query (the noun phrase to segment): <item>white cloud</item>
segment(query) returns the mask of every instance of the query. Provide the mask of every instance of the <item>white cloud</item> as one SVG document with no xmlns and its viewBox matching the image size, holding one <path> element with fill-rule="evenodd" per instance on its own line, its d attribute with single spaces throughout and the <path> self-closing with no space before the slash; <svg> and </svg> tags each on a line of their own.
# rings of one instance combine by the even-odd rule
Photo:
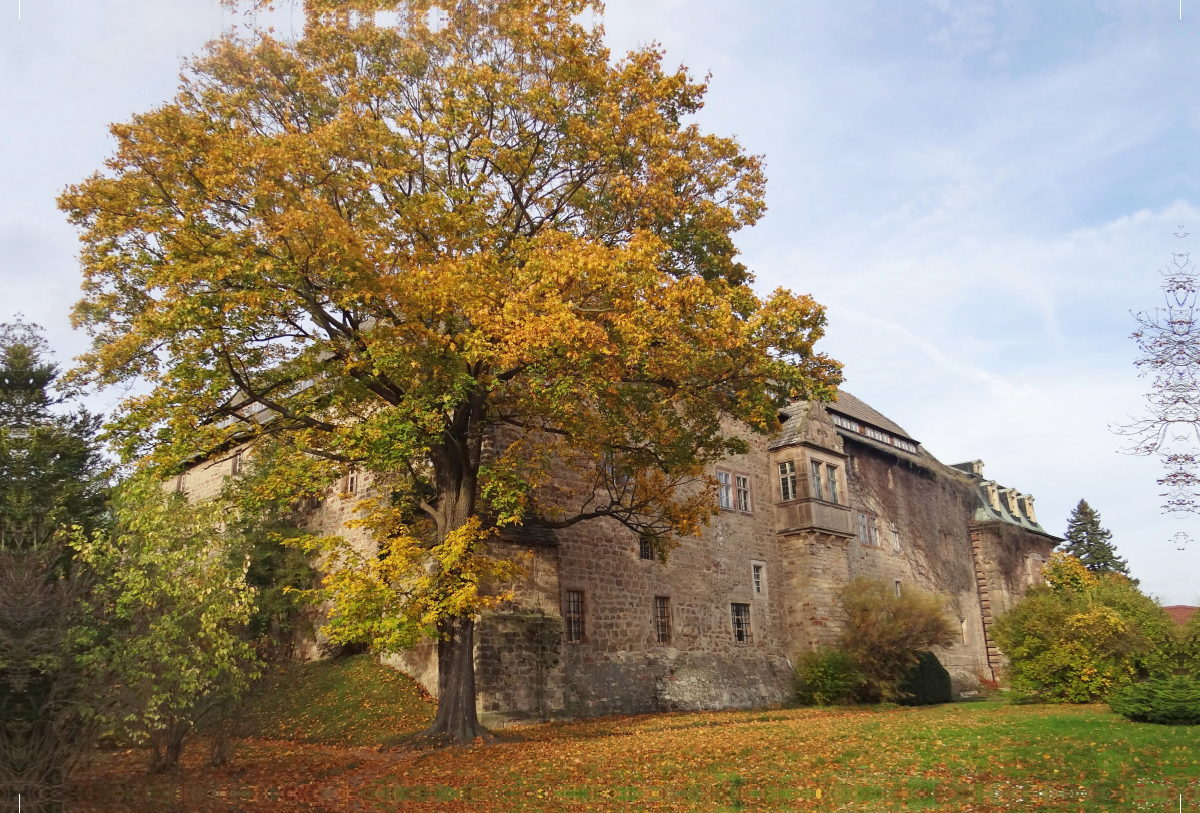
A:
<svg viewBox="0 0 1200 813">
<path fill-rule="evenodd" d="M 981 457 L 992 477 L 1037 495 L 1040 516 L 1051 530 L 1061 530 L 1067 511 L 1083 496 L 1098 508 L 1146 586 L 1174 602 L 1200 599 L 1190 581 L 1200 546 L 1181 553 L 1166 541 L 1181 523 L 1159 515 L 1155 461 L 1122 457 L 1106 425 L 1139 408 L 1144 383 L 1133 376 L 1130 310 L 1156 305 L 1157 270 L 1178 242 L 1169 234 L 1180 221 L 1200 227 L 1193 154 L 1200 113 L 1187 92 L 1199 58 L 1192 44 L 1200 13 L 1179 23 L 1173 6 L 1129 0 L 1059 3 L 1006 0 L 902 2 L 884 0 L 608 0 L 606 24 L 614 51 L 657 40 L 667 49 L 667 65 L 688 64 L 696 75 L 714 72 L 702 124 L 717 133 L 736 133 L 750 151 L 767 155 L 770 211 L 762 224 L 738 238 L 764 289 L 782 284 L 814 294 L 831 312 L 827 349 L 848 364 L 849 389 L 901 423 L 946 462 Z M 195 53 L 230 21 L 214 0 L 25 0 L 23 21 L 0 20 L 0 319 L 17 310 L 48 325 L 64 357 L 82 350 L 85 338 L 69 332 L 66 312 L 78 289 L 74 236 L 53 205 L 58 191 L 99 168 L 110 147 L 106 126 L 162 102 L 173 93 L 182 57 Z M 293 18 L 273 20 L 284 35 L 300 33 Z"/>
</svg>

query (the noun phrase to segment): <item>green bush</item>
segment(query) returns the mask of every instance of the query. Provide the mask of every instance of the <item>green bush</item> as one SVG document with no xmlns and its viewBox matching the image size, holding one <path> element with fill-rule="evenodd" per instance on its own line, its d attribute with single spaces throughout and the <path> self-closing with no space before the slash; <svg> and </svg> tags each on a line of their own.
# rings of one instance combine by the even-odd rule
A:
<svg viewBox="0 0 1200 813">
<path fill-rule="evenodd" d="M 912 706 L 921 706 L 953 702 L 952 685 L 950 675 L 933 653 L 928 651 L 920 653 L 920 661 L 909 671 L 900 684 L 901 695 L 898 701 L 901 705 Z"/>
<path fill-rule="evenodd" d="M 1011 661 L 1008 677 L 1014 688 L 1045 701 L 1080 703 L 1102 701 L 1147 676 L 1171 671 L 1176 657 L 1176 630 L 1164 611 L 1128 579 L 1115 573 L 1098 576 L 1087 572 L 1077 560 L 1057 553 L 1047 571 L 1047 585 L 1030 589 L 1024 600 L 999 618 L 992 632 L 1000 649 Z"/>
<path fill-rule="evenodd" d="M 897 701 L 902 695 L 899 685 L 907 673 L 918 664 L 921 652 L 952 643 L 955 633 L 942 608 L 941 600 L 929 594 L 910 587 L 897 596 L 892 585 L 882 581 L 858 577 L 842 589 L 838 595 L 847 617 L 846 625 L 837 647 L 856 660 L 863 675 L 858 698 L 866 702 Z"/>
<path fill-rule="evenodd" d="M 806 652 L 796 663 L 796 700 L 803 705 L 829 706 L 850 704 L 854 702 L 863 678 L 856 661 L 846 653 L 835 649 Z"/>
<path fill-rule="evenodd" d="M 1142 682 L 1131 685 L 1116 693 L 1109 702 L 1113 711 L 1133 721 L 1172 725 L 1200 725 L 1200 679 L 1192 675 L 1171 675 L 1154 677 Z"/>
<path fill-rule="evenodd" d="M 1178 640 L 1178 667 L 1200 678 L 1200 612 L 1195 612 L 1185 626 L 1177 630 Z"/>
</svg>

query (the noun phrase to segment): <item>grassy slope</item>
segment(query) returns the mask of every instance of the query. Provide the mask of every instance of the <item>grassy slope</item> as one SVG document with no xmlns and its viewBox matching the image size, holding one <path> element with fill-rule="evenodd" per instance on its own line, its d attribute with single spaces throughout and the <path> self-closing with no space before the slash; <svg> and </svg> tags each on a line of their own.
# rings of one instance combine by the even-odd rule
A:
<svg viewBox="0 0 1200 813">
<path fill-rule="evenodd" d="M 200 751 L 184 756 L 190 781 L 232 796 L 254 787 L 282 790 L 313 782 L 319 786 L 288 798 L 311 798 L 352 788 L 367 810 L 390 813 L 492 811 L 638 811 L 819 810 L 973 811 L 987 813 L 1024 809 L 1088 811 L 1177 808 L 1180 792 L 1187 810 L 1200 804 L 1200 726 L 1174 728 L 1127 722 L 1101 706 L 1009 706 L 994 701 L 912 709 L 882 708 L 714 712 L 604 718 L 530 727 L 507 733 L 498 745 L 429 751 L 356 749 L 257 741 L 242 744 L 231 768 L 216 775 L 205 770 Z M 370 746 L 424 725 L 433 709 L 410 681 L 365 657 L 300 667 L 260 696 L 245 721 L 260 736 L 300 735 L 309 740 Z M 97 782 L 142 766 L 142 754 L 114 754 L 92 774 Z M 304 809 L 263 798 L 238 809 L 276 813 Z M 142 779 L 169 797 L 179 777 Z"/>
<path fill-rule="evenodd" d="M 399 736 L 421 730 L 433 720 L 435 702 L 411 679 L 394 669 L 380 664 L 369 654 L 307 664 L 290 664 L 267 675 L 254 693 L 240 721 L 239 735 L 246 737 L 348 746 L 378 746 Z"/>
</svg>

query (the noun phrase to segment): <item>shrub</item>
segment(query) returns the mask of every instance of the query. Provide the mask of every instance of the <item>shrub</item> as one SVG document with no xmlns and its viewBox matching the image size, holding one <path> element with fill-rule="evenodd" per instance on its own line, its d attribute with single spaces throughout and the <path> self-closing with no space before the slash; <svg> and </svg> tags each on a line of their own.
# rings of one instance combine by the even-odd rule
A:
<svg viewBox="0 0 1200 813">
<path fill-rule="evenodd" d="M 906 674 L 917 665 L 921 652 L 936 646 L 947 646 L 954 640 L 954 631 L 942 608 L 940 601 L 928 593 L 910 588 L 897 597 L 892 586 L 882 581 L 858 577 L 840 591 L 839 597 L 848 619 L 839 643 L 840 648 L 857 662 L 863 676 L 859 697 L 866 702 L 895 701 L 903 697 L 899 685 Z"/>
<path fill-rule="evenodd" d="M 862 682 L 862 674 L 856 661 L 845 652 L 835 649 L 806 652 L 796 663 L 796 700 L 803 705 L 825 706 L 850 704 L 854 702 L 858 689 Z"/>
<path fill-rule="evenodd" d="M 901 695 L 898 701 L 901 705 L 920 706 L 953 702 L 952 682 L 948 672 L 933 653 L 927 651 L 920 653 L 918 664 L 908 672 L 900 684 Z"/>
<path fill-rule="evenodd" d="M 1200 678 L 1200 612 L 1196 612 L 1183 627 L 1177 630 L 1179 645 L 1179 656 L 1178 667 Z"/>
<path fill-rule="evenodd" d="M 151 769 L 164 770 L 177 765 L 184 741 L 198 723 L 225 715 L 259 675 L 257 658 L 244 633 L 254 607 L 254 589 L 246 583 L 246 563 L 230 562 L 227 516 L 218 502 L 190 503 L 182 493 L 168 493 L 156 478 L 145 473 L 125 482 L 115 502 L 113 530 L 86 537 L 77 529 L 72 543 L 79 565 L 94 575 L 95 587 L 84 608 L 85 620 L 78 633 L 87 650 L 80 660 L 85 672 L 108 679 L 110 695 L 98 699 L 97 717 L 135 743 L 150 745 Z M 225 759 L 220 737 L 213 760 Z"/>
<path fill-rule="evenodd" d="M 1101 701 L 1150 674 L 1168 671 L 1176 656 L 1176 632 L 1169 618 L 1154 601 L 1140 592 L 1132 581 L 1116 573 L 1096 576 L 1087 572 L 1075 559 L 1057 554 L 1047 569 L 1047 585 L 1032 588 L 1021 603 L 998 618 L 992 632 L 999 647 L 1010 660 L 1008 676 L 1013 687 L 1046 701 L 1081 703 Z"/>
<path fill-rule="evenodd" d="M 1153 677 L 1145 681 L 1128 686 L 1115 694 L 1109 702 L 1113 711 L 1133 721 L 1172 725 L 1200 725 L 1200 679 L 1193 675 L 1170 675 Z"/>
</svg>

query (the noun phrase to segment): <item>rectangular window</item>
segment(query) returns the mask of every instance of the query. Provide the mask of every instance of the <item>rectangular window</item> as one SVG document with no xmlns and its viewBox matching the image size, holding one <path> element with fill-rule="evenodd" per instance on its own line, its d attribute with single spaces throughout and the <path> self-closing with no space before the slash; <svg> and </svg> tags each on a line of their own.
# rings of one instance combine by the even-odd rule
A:
<svg viewBox="0 0 1200 813">
<path fill-rule="evenodd" d="M 735 475 L 735 487 L 737 510 L 743 513 L 752 513 L 751 505 L 750 484 L 748 477 L 740 475 Z"/>
<path fill-rule="evenodd" d="M 655 552 L 652 544 L 645 538 L 641 538 L 639 546 L 640 550 L 640 558 L 644 560 L 655 560 Z"/>
<path fill-rule="evenodd" d="M 895 598 L 901 598 L 902 590 L 901 584 L 901 580 L 898 579 L 894 581 Z"/>
<path fill-rule="evenodd" d="M 732 619 L 735 642 L 739 644 L 747 644 L 751 642 L 750 609 L 750 605 L 742 603 L 732 603 L 731 607 Z"/>
<path fill-rule="evenodd" d="M 894 552 L 900 552 L 900 539 L 897 522 L 890 522 L 890 531 L 892 548 Z"/>
<path fill-rule="evenodd" d="M 789 501 L 796 498 L 796 481 L 795 470 L 793 461 L 788 461 L 779 465 L 781 492 L 782 501 Z"/>
<path fill-rule="evenodd" d="M 764 566 L 761 564 L 752 564 L 752 575 L 754 594 L 760 594 L 763 592 L 764 582 Z"/>
<path fill-rule="evenodd" d="M 826 477 L 827 491 L 829 495 L 829 501 L 836 504 L 839 503 L 837 480 L 837 467 L 826 464 Z"/>
<path fill-rule="evenodd" d="M 961 633 L 962 643 L 964 644 L 968 643 L 967 638 L 967 624 L 965 619 L 961 619 L 960 622 Z"/>
<path fill-rule="evenodd" d="M 358 470 L 352 470 L 346 475 L 345 486 L 345 493 L 351 495 L 357 494 L 359 475 Z"/>
<path fill-rule="evenodd" d="M 669 597 L 655 597 L 655 626 L 657 643 L 665 645 L 670 643 L 670 635 L 671 629 L 670 624 L 669 601 Z"/>
<path fill-rule="evenodd" d="M 817 461 L 810 461 L 813 492 L 812 496 L 816 499 L 823 499 L 822 476 L 821 463 Z"/>
<path fill-rule="evenodd" d="M 242 466 L 242 452 L 238 450 L 231 459 L 231 468 L 230 466 L 231 475 L 236 476 L 240 474 Z"/>
<path fill-rule="evenodd" d="M 858 423 L 852 420 L 843 417 L 839 415 L 834 414 L 831 416 L 834 424 L 843 428 L 856 432 L 860 432 L 860 427 Z"/>
<path fill-rule="evenodd" d="M 186 489 L 186 474 L 181 474 L 176 477 L 175 490 L 177 492 L 184 492 Z"/>
<path fill-rule="evenodd" d="M 878 531 L 878 527 L 877 518 L 873 516 L 868 518 L 869 542 L 871 546 L 879 546 Z"/>
<path fill-rule="evenodd" d="M 565 623 L 567 643 L 582 643 L 584 634 L 584 618 L 583 614 L 584 600 L 583 591 L 566 591 L 566 609 Z"/>
<path fill-rule="evenodd" d="M 869 542 L 867 527 L 867 517 L 865 514 L 860 512 L 858 515 L 858 530 L 860 542 L 865 545 L 870 543 Z"/>
<path fill-rule="evenodd" d="M 719 505 L 721 509 L 732 510 L 733 506 L 731 475 L 729 472 L 717 470 L 717 475 L 719 486 L 718 491 Z"/>
</svg>

